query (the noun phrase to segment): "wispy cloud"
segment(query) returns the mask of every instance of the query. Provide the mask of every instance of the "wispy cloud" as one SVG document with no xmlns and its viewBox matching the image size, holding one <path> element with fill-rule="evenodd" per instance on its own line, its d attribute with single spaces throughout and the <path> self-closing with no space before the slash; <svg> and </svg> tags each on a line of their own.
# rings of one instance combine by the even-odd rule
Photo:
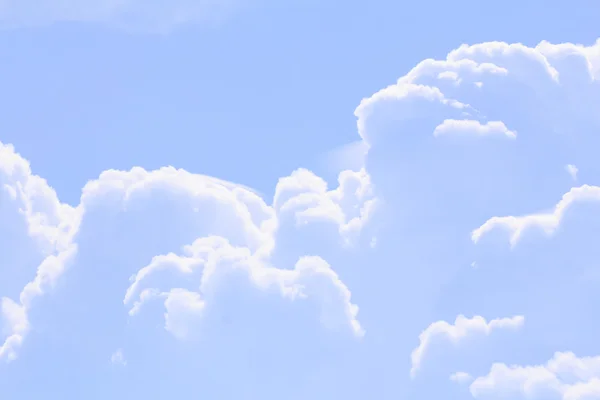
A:
<svg viewBox="0 0 600 400">
<path fill-rule="evenodd" d="M 121 349 L 117 349 L 111 356 L 111 360 L 112 364 L 126 366 L 127 362 Z"/>
<path fill-rule="evenodd" d="M 194 23 L 212 24 L 220 20 L 242 5 L 246 0 L 161 0 L 149 2 L 145 2 L 138 0 L 85 0 L 81 1 L 73 0 L 44 0 L 40 1 L 28 0 L 7 0 L 0 3 L 0 28 L 9 29 L 31 26 L 41 26 L 66 22 L 78 22 L 95 23 L 126 30 L 148 33 L 166 33 L 179 26 Z"/>
</svg>

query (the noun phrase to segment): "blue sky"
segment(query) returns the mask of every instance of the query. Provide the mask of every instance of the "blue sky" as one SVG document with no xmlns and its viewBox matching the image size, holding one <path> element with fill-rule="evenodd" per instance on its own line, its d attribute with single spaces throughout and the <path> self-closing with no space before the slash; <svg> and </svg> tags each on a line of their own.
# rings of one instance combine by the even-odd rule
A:
<svg viewBox="0 0 600 400">
<path fill-rule="evenodd" d="M 241 0 L 134 2 L 8 0 L 0 6 L 1 101 L 0 136 L 0 397 L 4 399 L 123 399 L 127 398 L 286 399 L 537 399 L 586 400 L 600 398 L 600 353 L 597 296 L 600 164 L 597 160 L 600 96 L 600 47 L 596 25 L 600 7 L 592 1 L 458 2 L 364 2 Z"/>
</svg>

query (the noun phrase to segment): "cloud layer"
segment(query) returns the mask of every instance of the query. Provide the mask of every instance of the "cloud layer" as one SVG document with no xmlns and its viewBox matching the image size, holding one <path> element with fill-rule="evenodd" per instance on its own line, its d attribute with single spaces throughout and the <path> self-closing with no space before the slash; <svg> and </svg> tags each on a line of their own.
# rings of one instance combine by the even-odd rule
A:
<svg viewBox="0 0 600 400">
<path fill-rule="evenodd" d="M 168 31 L 179 25 L 197 22 L 212 23 L 236 8 L 244 5 L 243 1 L 235 0 L 188 0 L 141 2 L 137 0 L 119 0 L 115 1 L 103 0 L 68 1 L 44 0 L 40 2 L 7 0 L 0 5 L 0 26 L 7 28 L 13 28 L 27 26 L 45 25 L 60 22 L 90 22 L 116 26 L 129 30 L 135 30 L 151 32 L 163 32 Z"/>
</svg>

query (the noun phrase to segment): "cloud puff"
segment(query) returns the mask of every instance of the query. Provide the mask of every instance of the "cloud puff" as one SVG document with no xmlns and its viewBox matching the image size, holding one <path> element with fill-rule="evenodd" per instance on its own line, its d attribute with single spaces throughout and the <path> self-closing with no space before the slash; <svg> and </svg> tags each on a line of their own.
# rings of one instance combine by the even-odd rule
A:
<svg viewBox="0 0 600 400">
<path fill-rule="evenodd" d="M 566 170 L 574 181 L 578 180 L 577 179 L 578 169 L 575 165 L 571 164 L 567 164 L 565 167 Z"/>
<path fill-rule="evenodd" d="M 502 227 L 510 232 L 513 244 L 528 226 L 539 226 L 551 233 L 555 232 L 564 211 L 575 199 L 595 201 L 595 190 L 590 186 L 573 189 L 553 211 L 528 214 L 565 192 L 564 166 L 570 162 L 591 177 L 599 176 L 597 149 L 600 144 L 599 92 L 600 45 L 600 40 L 591 46 L 540 44 L 534 47 L 497 42 L 461 46 L 441 60 L 424 60 L 393 84 L 362 100 L 355 112 L 358 133 L 368 146 L 366 169 L 387 207 L 383 212 L 393 227 L 386 232 L 389 237 L 379 235 L 378 251 L 386 252 L 396 265 L 409 266 L 393 277 L 411 305 L 410 310 L 401 306 L 403 314 L 418 313 L 405 325 L 414 330 L 414 321 L 427 312 L 432 314 L 455 306 L 472 311 L 472 302 L 486 307 L 486 312 L 527 315 L 538 312 L 539 321 L 553 320 L 542 312 L 540 294 L 546 300 L 562 286 L 549 280 L 564 274 L 542 275 L 558 260 L 529 260 L 532 265 L 523 262 L 518 273 L 504 260 L 476 260 L 477 270 L 464 271 L 464 267 L 473 263 L 473 252 L 481 252 L 471 245 L 493 228 Z M 533 285 L 543 277 L 546 286 L 533 295 L 524 282 Z M 463 287 L 469 282 L 470 293 L 480 296 L 469 301 Z M 419 347 L 412 353 L 418 367 L 421 357 Z M 489 217 L 495 215 L 509 215 L 513 217 Z M 494 262 L 496 269 L 486 268 Z"/>
<path fill-rule="evenodd" d="M 277 184 L 273 203 L 275 209 L 281 214 L 293 213 L 297 224 L 303 225 L 317 221 L 330 221 L 338 225 L 340 234 L 349 242 L 370 218 L 377 204 L 377 200 L 374 195 L 370 177 L 364 168 L 358 171 L 345 170 L 340 173 L 338 180 L 339 185 L 336 189 L 328 190 L 326 181 L 304 168 L 293 172 L 290 176 L 281 178 Z"/>
<path fill-rule="evenodd" d="M 355 335 L 362 336 L 364 332 L 357 319 L 358 307 L 351 303 L 351 293 L 325 260 L 315 256 L 300 258 L 293 269 L 279 269 L 268 266 L 265 261 L 254 255 L 246 248 L 236 248 L 230 245 L 226 239 L 219 237 L 199 238 L 192 244 L 184 248 L 185 256 L 180 257 L 173 254 L 155 257 L 149 265 L 142 268 L 135 276 L 125 296 L 124 304 L 134 304 L 129 314 L 134 315 L 138 313 L 144 302 L 158 296 L 165 298 L 166 316 L 166 329 L 182 339 L 188 334 L 185 325 L 186 313 L 201 315 L 206 304 L 202 299 L 202 293 L 214 292 L 215 282 L 219 281 L 218 276 L 226 275 L 232 270 L 241 271 L 255 287 L 265 290 L 273 288 L 282 296 L 292 300 L 325 295 L 331 299 L 322 303 L 328 305 L 322 308 L 322 322 L 332 328 L 347 325 Z M 139 290 L 143 280 L 155 271 L 163 269 L 172 269 L 182 274 L 191 273 L 194 268 L 202 269 L 199 292 L 193 292 L 177 289 L 164 293 L 154 288 Z M 138 300 L 133 301 L 138 294 Z"/>
<path fill-rule="evenodd" d="M 556 123 L 555 129 L 562 129 L 566 120 L 575 113 L 579 118 L 584 111 L 587 118 L 595 116 L 592 104 L 597 104 L 600 99 L 593 87 L 598 76 L 600 41 L 592 46 L 566 44 L 556 45 L 544 42 L 533 48 L 520 44 L 493 42 L 462 46 L 448 54 L 446 60 L 424 60 L 394 84 L 383 89 L 362 101 L 355 111 L 359 133 L 367 143 L 372 144 L 376 138 L 386 133 L 388 129 L 381 129 L 380 121 L 392 122 L 414 120 L 426 118 L 434 122 L 437 118 L 438 133 L 458 126 L 460 120 L 461 128 L 473 133 L 500 133 L 513 137 L 516 130 L 505 128 L 510 125 L 500 117 L 505 117 L 525 127 L 524 120 L 520 118 L 525 110 L 518 111 L 514 108 L 522 106 L 529 109 L 530 117 L 535 119 L 542 110 L 555 112 L 544 119 L 544 126 L 537 127 L 540 135 L 545 133 L 546 124 Z M 568 103 L 580 100 L 583 107 L 576 111 L 570 107 L 560 108 Z M 579 90 L 580 99 L 573 99 L 568 92 Z M 528 136 L 539 135 L 527 126 Z M 577 77 L 587 78 L 581 81 Z"/>
<path fill-rule="evenodd" d="M 411 377 L 415 377 L 422 364 L 423 358 L 427 350 L 433 343 L 436 339 L 441 337 L 450 340 L 451 343 L 456 344 L 472 335 L 477 334 L 489 335 L 493 330 L 500 329 L 517 329 L 521 327 L 525 320 L 523 316 L 516 316 L 509 318 L 492 319 L 488 322 L 482 316 L 476 316 L 470 319 L 460 314 L 453 324 L 443 321 L 438 321 L 433 323 L 424 330 L 419 336 L 420 345 L 414 349 L 411 355 Z"/>
<path fill-rule="evenodd" d="M 515 246 L 526 230 L 533 227 L 537 227 L 541 229 L 549 235 L 555 232 L 568 209 L 574 204 L 580 202 L 596 202 L 600 201 L 600 187 L 587 185 L 583 185 L 572 189 L 564 195 L 560 201 L 551 212 L 533 214 L 517 217 L 513 216 L 497 217 L 493 217 L 471 233 L 472 240 L 476 243 L 480 240 L 482 236 L 496 228 L 501 228 L 508 231 L 511 245 Z"/>
<path fill-rule="evenodd" d="M 244 5 L 243 1 L 233 0 L 186 0 L 142 2 L 135 0 L 126 0 L 110 1 L 106 0 L 62 1 L 56 0 L 28 1 L 9 0 L 4 2 L 0 8 L 0 26 L 11 28 L 23 26 L 44 25 L 59 22 L 89 22 L 106 24 L 134 30 L 161 32 L 167 31 L 178 25 L 196 22 L 211 22 L 229 12 L 234 8 Z"/>
<path fill-rule="evenodd" d="M 557 352 L 547 363 L 540 365 L 523 366 L 498 363 L 493 364 L 488 374 L 473 381 L 470 386 L 470 393 L 477 398 L 496 398 L 500 396 L 507 398 L 539 399 L 556 398 L 564 400 L 572 400 L 595 399 L 600 398 L 600 357 L 578 357 L 570 352 Z"/>
<path fill-rule="evenodd" d="M 473 120 L 460 120 L 446 119 L 434 129 L 434 136 L 449 135 L 462 135 L 460 134 L 477 136 L 496 135 L 503 135 L 511 139 L 516 139 L 516 132 L 515 132 L 508 129 L 502 121 L 490 121 L 483 124 L 481 122 Z"/>
<path fill-rule="evenodd" d="M 576 162 L 579 168 L 592 168 L 594 157 L 589 151 L 597 141 L 587 120 L 597 118 L 589 104 L 600 105 L 600 97 L 589 86 L 579 98 L 568 91 L 580 83 L 570 79 L 580 73 L 579 64 L 565 65 L 565 58 L 519 44 L 493 42 L 461 47 L 449 53 L 445 60 L 424 60 L 395 83 L 362 100 L 355 111 L 358 132 L 369 148 L 366 161 L 367 169 L 376 186 L 389 197 L 392 192 L 398 193 L 398 199 L 413 218 L 440 224 L 467 209 L 472 210 L 452 227 L 458 230 L 479 216 L 495 212 L 499 209 L 519 209 L 529 204 L 524 199 L 549 193 L 556 188 L 554 184 L 539 189 L 539 181 L 557 181 L 549 154 L 556 154 Z M 578 129 L 579 146 L 571 145 L 567 131 Z M 431 140 L 432 133 L 439 137 L 451 136 L 453 140 Z M 390 176 L 391 164 L 396 171 L 393 181 Z M 520 134 L 517 140 L 496 140 L 516 137 L 516 131 Z M 533 164 L 537 173 L 524 173 L 531 170 Z M 576 57 L 587 57 L 587 50 Z M 411 194 L 401 198 L 400 191 Z M 444 198 L 443 206 L 439 204 L 438 198 Z M 587 65 L 582 73 L 590 74 Z"/>
<path fill-rule="evenodd" d="M 127 362 L 124 356 L 122 349 L 117 349 L 111 356 L 111 363 L 113 364 L 125 366 Z"/>
<path fill-rule="evenodd" d="M 468 281 L 482 304 L 492 309 L 525 311 L 532 330 L 523 334 L 523 353 L 505 355 L 519 364 L 495 364 L 488 375 L 474 380 L 470 386 L 472 395 L 479 398 L 579 399 L 600 398 L 595 356 L 579 358 L 571 353 L 558 353 L 545 365 L 528 365 L 523 359 L 531 358 L 537 349 L 588 345 L 593 342 L 594 310 L 583 308 L 595 297 L 597 278 L 594 248 L 580 254 L 589 245 L 593 246 L 593 231 L 583 233 L 565 230 L 560 246 L 530 248 L 490 262 L 468 275 L 458 272 L 454 265 L 469 265 L 471 250 L 461 240 L 469 236 L 476 244 L 485 235 L 498 228 L 507 232 L 512 246 L 516 245 L 530 227 L 554 236 L 567 221 L 566 215 L 574 206 L 600 201 L 599 187 L 592 183 L 569 189 L 565 186 L 564 171 L 579 181 L 578 171 L 586 171 L 585 178 L 595 182 L 600 175 L 597 160 L 599 118 L 597 110 L 600 105 L 600 45 L 600 40 L 591 46 L 542 43 L 534 47 L 496 42 L 462 46 L 449 54 L 445 60 L 425 60 L 391 86 L 364 100 L 356 110 L 358 130 L 370 147 L 366 165 L 372 180 L 385 196 L 386 202 L 404 206 L 398 214 L 411 226 L 404 234 L 422 235 L 422 242 L 417 238 L 411 245 L 422 244 L 421 253 L 415 253 L 438 267 L 429 267 L 420 277 L 447 283 L 458 282 L 457 303 L 469 306 L 461 297 Z M 421 363 L 428 339 L 421 338 L 421 344 L 413 353 L 413 367 Z M 494 140 L 488 121 L 496 121 L 494 135 L 499 136 L 520 132 L 517 140 Z M 443 133 L 466 133 L 460 140 L 439 140 Z M 472 379 L 467 372 L 453 374 L 452 380 L 467 382 Z M 455 326 L 441 321 L 437 331 L 446 332 Z M 572 223 L 587 222 L 594 216 L 587 214 Z M 562 195 L 562 199 L 551 209 L 543 208 Z M 437 333 L 447 338 L 460 337 L 458 333 Z"/>
<path fill-rule="evenodd" d="M 21 345 L 25 335 L 30 327 L 25 308 L 21 305 L 8 298 L 3 298 L 2 301 L 1 308 L 3 320 L 5 327 L 4 332 L 7 336 L 4 343 L 0 348 L 0 357 L 10 360 L 14 360 L 17 355 L 16 351 Z"/>
<path fill-rule="evenodd" d="M 465 372 L 456 372 L 451 375 L 450 378 L 451 381 L 461 384 L 467 383 L 473 380 L 473 378 L 469 373 Z"/>
<path fill-rule="evenodd" d="M 75 207 L 61 203 L 53 189 L 41 178 L 31 173 L 28 162 L 18 155 L 10 145 L 0 144 L 0 182 L 27 224 L 29 236 L 35 240 L 44 256 L 34 279 L 22 289 L 18 302 L 5 297 L 2 302 L 5 341 L 0 350 L 1 358 L 14 359 L 30 326 L 28 316 L 33 300 L 52 288 L 74 258 L 81 244 L 85 244 L 86 254 L 102 249 L 114 235 L 104 236 L 103 230 L 114 231 L 116 221 L 127 217 L 136 227 L 145 226 L 154 231 L 169 206 L 178 211 L 169 223 L 180 231 L 170 238 L 175 241 L 193 239 L 193 243 L 183 247 L 183 254 L 169 253 L 157 256 L 135 274 L 125 296 L 125 303 L 131 306 L 130 314 L 136 314 L 145 302 L 156 297 L 164 299 L 166 329 L 178 337 L 186 337 L 189 329 L 187 321 L 201 315 L 208 303 L 203 297 L 207 291 L 219 291 L 229 271 L 241 271 L 245 280 L 259 290 L 278 289 L 283 297 L 316 300 L 321 296 L 326 302 L 321 309 L 321 322 L 334 328 L 344 326 L 360 337 L 364 332 L 357 320 L 358 307 L 350 302 L 350 292 L 326 261 L 316 256 L 300 256 L 294 269 L 279 269 L 271 265 L 270 257 L 276 244 L 281 213 L 294 211 L 302 223 L 309 223 L 316 219 L 338 226 L 341 237 L 355 237 L 369 217 L 367 202 L 375 202 L 366 171 L 340 173 L 340 187 L 329 191 L 324 181 L 308 171 L 300 170 L 281 180 L 276 189 L 274 206 L 270 206 L 255 192 L 243 186 L 169 167 L 151 171 L 136 167 L 129 171 L 108 170 L 82 188 L 81 202 Z M 139 289 L 139 285 L 158 271 L 174 274 L 171 287 Z M 176 286 L 176 274 L 191 274 L 199 270 L 198 291 Z M 151 203 L 163 207 L 141 217 Z M 149 247 L 139 255 L 148 253 Z"/>
<path fill-rule="evenodd" d="M 28 234 L 37 244 L 42 255 L 35 277 L 24 286 L 17 301 L 4 297 L 2 301 L 2 315 L 6 325 L 4 331 L 6 338 L 0 349 L 0 358 L 14 359 L 29 329 L 28 312 L 35 298 L 43 294 L 53 286 L 77 251 L 73 238 L 79 226 L 81 214 L 77 209 L 61 203 L 53 189 L 39 176 L 32 174 L 29 163 L 17 154 L 11 145 L 5 145 L 0 142 L 0 184 L 10 196 L 13 205 L 24 220 Z"/>
</svg>

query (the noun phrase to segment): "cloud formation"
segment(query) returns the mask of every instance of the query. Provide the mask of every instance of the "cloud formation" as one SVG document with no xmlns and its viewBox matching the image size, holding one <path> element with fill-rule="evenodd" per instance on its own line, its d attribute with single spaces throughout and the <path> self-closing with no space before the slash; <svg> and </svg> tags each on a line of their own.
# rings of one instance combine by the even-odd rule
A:
<svg viewBox="0 0 600 400">
<path fill-rule="evenodd" d="M 455 345 L 473 335 L 478 334 L 489 335 L 493 330 L 500 329 L 518 329 L 524 324 L 525 318 L 522 316 L 516 316 L 509 318 L 505 318 L 493 319 L 488 322 L 485 318 L 478 316 L 471 318 L 459 315 L 453 324 L 443 321 L 438 321 L 433 323 L 424 330 L 419 336 L 419 346 L 412 351 L 411 358 L 412 364 L 410 374 L 414 378 L 421 367 L 424 355 L 433 342 L 439 338 L 443 338 L 448 340 Z"/>
<path fill-rule="evenodd" d="M 212 338 L 243 330 L 247 347 L 289 338 L 278 331 L 270 336 L 250 329 L 273 320 L 283 326 L 314 319 L 329 329 L 356 337 L 375 326 L 376 339 L 366 343 L 361 363 L 342 362 L 322 369 L 350 371 L 376 381 L 388 368 L 395 377 L 404 376 L 397 360 L 405 359 L 413 378 L 423 366 L 425 357 L 437 340 L 468 345 L 472 339 L 500 330 L 517 330 L 527 317 L 527 328 L 515 335 L 524 351 L 498 352 L 504 363 L 494 363 L 487 375 L 471 380 L 489 368 L 490 359 L 479 356 L 472 365 L 459 365 L 450 382 L 470 383 L 470 393 L 477 398 L 512 397 L 577 400 L 597 397 L 597 359 L 563 352 L 540 366 L 537 360 L 562 348 L 594 351 L 598 272 L 594 231 L 581 229 L 593 217 L 590 213 L 559 235 L 569 210 L 589 211 L 582 204 L 600 200 L 598 156 L 600 41 L 592 46 L 540 43 L 537 47 L 496 42 L 461 46 L 442 60 L 424 60 L 392 85 L 363 100 L 356 110 L 362 169 L 340 173 L 336 189 L 311 171 L 300 169 L 278 181 L 271 202 L 246 187 L 169 167 L 156 170 L 106 171 L 85 186 L 78 206 L 63 205 L 54 192 L 9 145 L 0 146 L 0 183 L 40 252 L 38 274 L 17 297 L 6 296 L 1 303 L 6 337 L 0 356 L 13 360 L 32 324 L 29 317 L 35 300 L 51 289 L 70 264 L 83 268 L 94 262 L 110 266 L 101 271 L 118 282 L 116 299 L 131 324 L 159 314 L 161 331 L 181 340 L 207 336 Z M 357 242 L 373 220 L 384 226 L 368 253 L 357 251 L 347 258 L 361 266 L 360 272 L 349 273 L 320 252 L 305 251 L 303 241 L 290 239 L 293 262 L 281 261 L 282 235 L 294 235 L 306 225 L 321 227 L 346 246 Z M 541 243 L 530 248 L 494 253 L 480 241 L 497 228 L 506 231 L 513 246 L 534 226 L 561 241 L 560 246 Z M 572 189 L 564 165 L 578 165 L 584 184 Z M 219 347 L 212 362 L 231 346 L 237 355 L 236 338 Z M 338 372 L 351 389 L 364 384 Z M 460 314 L 453 324 L 439 319 L 461 313 L 475 315 L 472 319 Z M 278 353 L 285 353 L 295 346 L 279 342 Z M 514 315 L 488 321 L 479 315 Z M 227 328 L 210 336 L 212 323 Z M 552 209 L 543 208 L 564 195 Z M 103 359 L 119 346 L 111 344 Z M 268 309 L 262 321 L 257 309 Z M 134 353 L 127 348 L 128 359 L 133 363 Z M 305 338 L 309 329 L 298 329 Z M 93 294 L 105 294 L 104 286 Z"/>
<path fill-rule="evenodd" d="M 450 377 L 450 380 L 457 383 L 462 384 L 470 382 L 474 379 L 473 378 L 469 373 L 463 372 L 455 372 L 457 373 L 453 373 Z"/>
<path fill-rule="evenodd" d="M 197 22 L 211 23 L 229 13 L 237 7 L 244 5 L 243 1 L 235 0 L 186 0 L 142 2 L 135 0 L 124 0 L 112 1 L 106 0 L 62 1 L 56 0 L 28 1 L 7 0 L 0 5 L 0 26 L 7 28 L 44 25 L 60 22 L 80 22 L 97 23 L 124 28 L 123 29 L 150 32 L 163 32 L 168 31 L 180 25 Z"/>
<path fill-rule="evenodd" d="M 577 179 L 578 168 L 574 165 L 572 164 L 567 164 L 565 168 L 574 181 L 578 180 Z"/>
<path fill-rule="evenodd" d="M 496 228 L 502 228 L 508 232 L 511 246 L 515 246 L 526 230 L 530 228 L 537 227 L 543 230 L 546 234 L 550 235 L 554 233 L 558 227 L 568 209 L 578 202 L 600 202 L 600 187 L 587 185 L 583 185 L 572 189 L 564 195 L 551 212 L 532 214 L 518 217 L 514 216 L 496 217 L 491 218 L 478 228 L 472 232 L 472 240 L 476 243 L 480 240 L 482 236 Z"/>
<path fill-rule="evenodd" d="M 470 386 L 470 392 L 476 398 L 495 398 L 499 395 L 506 398 L 525 399 L 537 399 L 558 398 L 564 400 L 583 400 L 600 398 L 600 357 L 578 357 L 571 352 L 557 352 L 547 363 L 540 365 L 522 366 L 499 363 L 493 364 L 488 374 L 475 379 Z"/>
<path fill-rule="evenodd" d="M 36 244 L 43 256 L 34 279 L 27 283 L 16 300 L 6 297 L 2 298 L 3 332 L 7 335 L 0 351 L 0 357 L 13 361 L 30 327 L 28 313 L 36 298 L 48 292 L 63 275 L 76 256 L 80 242 L 84 241 L 88 254 L 95 246 L 99 252 L 104 240 L 97 230 L 114 228 L 103 226 L 109 221 L 142 212 L 165 195 L 169 202 L 143 218 L 151 223 L 160 223 L 156 216 L 168 211 L 164 207 L 175 207 L 186 214 L 184 223 L 176 222 L 182 235 L 195 239 L 190 245 L 181 244 L 183 252 L 180 256 L 172 252 L 154 257 L 132 277 L 131 285 L 123 295 L 132 315 L 136 314 L 145 302 L 157 297 L 164 299 L 165 315 L 165 328 L 177 337 L 184 338 L 189 330 L 188 321 L 202 314 L 207 303 L 202 294 L 220 290 L 223 280 L 233 273 L 241 273 L 249 284 L 260 290 L 277 290 L 281 296 L 290 300 L 325 297 L 320 317 L 323 324 L 333 329 L 347 329 L 357 336 L 362 336 L 364 331 L 357 319 L 358 307 L 352 303 L 350 291 L 326 261 L 317 256 L 300 256 L 294 269 L 273 267 L 270 258 L 275 247 L 282 213 L 293 213 L 299 223 L 308 224 L 313 220 L 335 225 L 345 243 L 350 244 L 354 240 L 369 217 L 375 201 L 366 171 L 343 171 L 339 178 L 339 187 L 330 191 L 324 181 L 308 171 L 300 170 L 280 180 L 275 190 L 274 206 L 269 205 L 255 192 L 243 186 L 169 167 L 151 171 L 136 167 L 129 171 L 107 170 L 83 187 L 80 203 L 75 207 L 60 202 L 54 190 L 41 178 L 32 173 L 28 163 L 9 145 L 0 144 L 0 181 L 5 193 L 26 224 L 28 235 Z M 176 275 L 189 275 L 199 270 L 196 288 L 185 289 L 177 286 L 139 288 L 158 271 Z"/>
<path fill-rule="evenodd" d="M 222 276 L 235 271 L 242 272 L 250 283 L 260 289 L 267 290 L 273 287 L 284 297 L 290 300 L 321 296 L 334 297 L 333 303 L 323 308 L 321 318 L 324 324 L 335 328 L 346 324 L 355 335 L 362 336 L 364 331 L 357 319 L 358 307 L 351 303 L 351 293 L 326 261 L 317 256 L 301 257 L 293 269 L 279 269 L 268 266 L 264 260 L 254 255 L 246 248 L 236 248 L 230 245 L 227 240 L 221 237 L 208 237 L 199 239 L 183 249 L 186 255 L 181 257 L 171 254 L 154 257 L 151 263 L 140 270 L 135 276 L 125 296 L 124 303 L 133 305 L 129 312 L 131 316 L 137 314 L 144 303 L 156 296 L 165 298 L 166 313 L 166 329 L 182 339 L 187 335 L 186 320 L 186 313 L 201 315 L 205 306 L 201 293 L 214 291 L 216 276 Z M 138 289 L 144 279 L 155 271 L 171 269 L 183 274 L 192 273 L 194 268 L 202 268 L 199 293 L 187 291 L 183 289 L 173 289 L 169 292 L 159 292 L 157 288 Z"/>
<path fill-rule="evenodd" d="M 358 132 L 369 147 L 366 160 L 367 170 L 386 203 L 398 206 L 387 210 L 398 223 L 399 234 L 395 239 L 411 242 L 403 251 L 419 248 L 409 260 L 418 265 L 419 272 L 410 271 L 417 278 L 410 281 L 422 291 L 411 291 L 408 284 L 402 288 L 426 303 L 430 297 L 442 297 L 440 308 L 449 307 L 445 302 L 496 310 L 510 310 L 534 318 L 536 331 L 543 321 L 562 326 L 558 335 L 571 337 L 578 335 L 542 311 L 543 303 L 558 293 L 571 293 L 572 298 L 559 308 L 561 315 L 572 306 L 583 304 L 589 291 L 583 288 L 581 275 L 598 277 L 586 256 L 577 257 L 569 251 L 590 242 L 571 229 L 560 240 L 570 240 L 549 258 L 529 249 L 501 261 L 488 259 L 487 248 L 473 249 L 463 241 L 470 236 L 473 244 L 497 227 L 507 231 L 514 247 L 528 228 L 538 227 L 549 236 L 555 234 L 569 209 L 576 204 L 597 203 L 597 185 L 587 184 L 569 189 L 571 182 L 565 180 L 565 164 L 572 179 L 582 180 L 574 168 L 597 181 L 600 172 L 595 151 L 600 144 L 597 132 L 600 126 L 597 110 L 600 105 L 600 40 L 591 46 L 542 43 L 534 47 L 496 42 L 462 46 L 448 54 L 445 60 L 424 60 L 395 83 L 364 99 L 355 111 Z M 446 338 L 463 337 L 449 324 L 439 320 L 421 334 L 421 345 L 413 350 L 411 376 L 416 375 L 433 331 Z M 479 296 L 466 302 L 462 288 L 450 291 L 456 299 L 440 296 L 446 285 L 465 285 L 464 280 L 472 283 L 471 291 Z M 469 257 L 475 252 L 486 256 L 474 262 L 480 267 L 466 276 L 459 266 L 475 264 Z M 544 209 L 544 203 L 566 192 L 553 210 Z M 567 318 L 579 321 L 584 317 L 574 312 Z M 522 338 L 529 343 L 537 343 L 528 333 Z M 529 290 L 532 284 L 540 288 L 533 294 Z M 490 271 L 487 264 L 494 264 L 497 270 Z M 399 221 L 411 228 L 402 229 Z M 429 310 L 420 304 L 418 310 Z M 453 379 L 468 377 L 460 374 Z"/>
<path fill-rule="evenodd" d="M 474 120 L 460 120 L 446 119 L 434 129 L 434 136 L 449 135 L 459 135 L 461 134 L 477 136 L 496 135 L 503 135 L 511 139 L 515 139 L 518 135 L 514 132 L 508 129 L 502 121 L 491 121 L 484 123 Z"/>
<path fill-rule="evenodd" d="M 44 179 L 32 173 L 28 162 L 18 155 L 10 145 L 5 145 L 0 142 L 0 184 L 4 190 L 4 196 L 21 216 L 30 237 L 39 244 L 41 259 L 35 277 L 24 286 L 17 301 L 6 297 L 2 297 L 2 312 L 5 328 L 6 338 L 0 348 L 0 358 L 14 359 L 30 327 L 27 314 L 34 300 L 53 286 L 77 251 L 77 246 L 73 242 L 73 238 L 78 228 L 81 214 L 73 207 L 60 203 L 55 192 Z"/>
</svg>

